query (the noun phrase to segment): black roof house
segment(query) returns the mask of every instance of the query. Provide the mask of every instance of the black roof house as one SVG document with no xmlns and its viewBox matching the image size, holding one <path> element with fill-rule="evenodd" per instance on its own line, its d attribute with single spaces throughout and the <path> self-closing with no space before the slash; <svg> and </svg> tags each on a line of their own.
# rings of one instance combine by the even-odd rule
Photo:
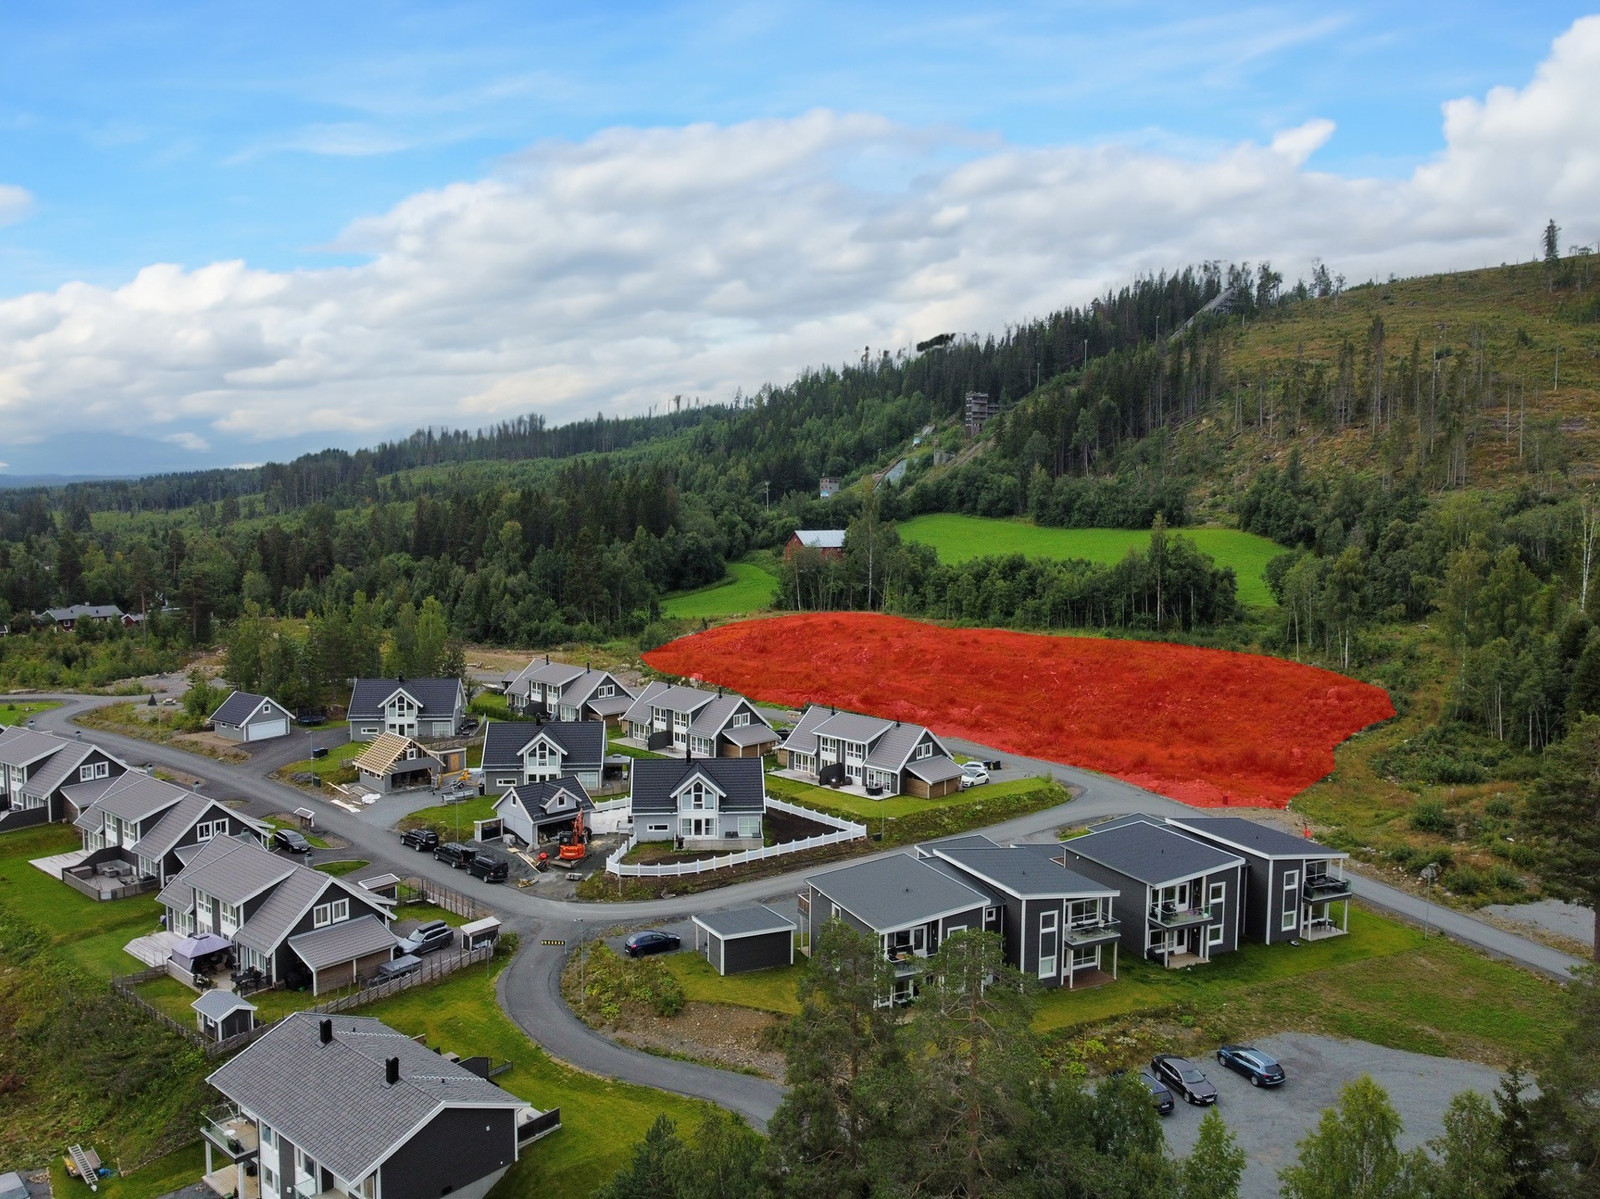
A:
<svg viewBox="0 0 1600 1199">
<path fill-rule="evenodd" d="M 675 796 L 698 772 L 722 793 L 720 808 L 724 813 L 763 814 L 765 805 L 765 789 L 762 762 L 757 758 L 638 759 L 632 766 L 632 808 L 636 821 L 640 815 L 672 815 L 678 811 Z"/>
</svg>

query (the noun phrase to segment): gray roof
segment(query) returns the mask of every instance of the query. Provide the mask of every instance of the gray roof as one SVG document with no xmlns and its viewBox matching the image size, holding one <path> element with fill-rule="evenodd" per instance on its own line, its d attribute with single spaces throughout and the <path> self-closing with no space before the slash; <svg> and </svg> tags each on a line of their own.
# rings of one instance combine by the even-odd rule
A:
<svg viewBox="0 0 1600 1199">
<path fill-rule="evenodd" d="M 62 796 L 75 805 L 82 814 L 113 786 L 121 780 L 121 774 L 88 782 L 71 784 L 60 789 Z M 96 813 L 95 826 L 102 824 Z"/>
<path fill-rule="evenodd" d="M 959 868 L 1000 889 L 1021 898 L 1094 896 L 1117 895 L 1117 889 L 1067 869 L 1055 860 L 1023 848 L 934 846 L 935 852 Z"/>
<path fill-rule="evenodd" d="M 931 737 L 941 756 L 947 756 L 944 745 L 923 726 L 908 722 L 900 722 L 812 705 L 804 711 L 786 740 L 785 747 L 793 751 L 810 754 L 817 753 L 819 736 L 833 737 L 866 745 L 865 763 L 876 768 L 897 771 L 906 767 L 907 761 L 918 742 L 926 735 Z M 939 778 L 955 776 L 943 773 Z"/>
<path fill-rule="evenodd" d="M 57 752 L 69 745 L 76 743 L 75 739 L 63 738 L 50 733 L 36 731 L 19 726 L 11 726 L 0 730 L 0 764 L 24 766 Z"/>
<path fill-rule="evenodd" d="M 781 915 L 766 905 L 754 905 L 748 907 L 705 913 L 694 917 L 692 922 L 724 940 L 780 931 L 794 931 L 797 927 L 795 922 Z"/>
<path fill-rule="evenodd" d="M 1062 849 L 1068 854 L 1078 854 L 1130 878 L 1152 885 L 1160 885 L 1243 864 L 1243 859 L 1160 825 L 1134 821 L 1109 828 L 1102 827 L 1064 843 Z"/>
<path fill-rule="evenodd" d="M 498 811 L 502 803 L 519 802 L 531 818 L 536 820 L 543 816 L 570 816 L 576 809 L 569 805 L 569 798 L 585 811 L 593 811 L 594 805 L 585 788 L 574 779 L 557 780 L 540 780 L 511 787 L 495 803 L 494 810 Z"/>
<path fill-rule="evenodd" d="M 906 853 L 897 853 L 808 877 L 806 882 L 877 931 L 888 931 L 978 907 L 990 906 L 990 898 L 969 884 L 957 880 Z"/>
<path fill-rule="evenodd" d="M 289 938 L 289 945 L 310 970 L 317 971 L 335 965 L 346 963 L 397 946 L 397 940 L 380 919 L 368 914 Z"/>
<path fill-rule="evenodd" d="M 230 904 L 240 904 L 288 878 L 301 868 L 250 841 L 234 837 L 212 839 L 219 846 L 214 852 L 199 854 L 176 878 L 186 886 Z"/>
<path fill-rule="evenodd" d="M 121 609 L 115 605 L 97 605 L 75 604 L 68 607 L 47 609 L 45 614 L 57 622 L 80 618 L 92 618 L 107 619 L 123 615 Z"/>
<path fill-rule="evenodd" d="M 847 530 L 796 530 L 793 535 L 806 547 L 820 549 L 843 549 Z"/>
<path fill-rule="evenodd" d="M 268 897 L 235 934 L 234 941 L 269 955 L 280 945 L 312 906 L 331 890 L 345 891 L 333 877 L 309 868 L 294 866 L 293 872 L 276 884 Z"/>
<path fill-rule="evenodd" d="M 287 710 L 266 696 L 235 690 L 210 716 L 211 722 L 234 726 L 242 725 L 264 702 L 277 707 L 287 716 Z"/>
<path fill-rule="evenodd" d="M 660 708 L 683 713 L 696 713 L 709 702 L 718 698 L 715 692 L 680 684 L 653 683 L 646 687 L 626 713 L 627 719 L 642 723 L 647 720 L 651 709 Z"/>
<path fill-rule="evenodd" d="M 1240 817 L 1173 817 L 1168 820 L 1173 827 L 1222 843 L 1226 848 L 1265 856 L 1294 859 L 1348 857 L 1346 853 L 1329 848 L 1305 837 L 1301 837 Z"/>
<path fill-rule="evenodd" d="M 981 834 L 975 833 L 955 836 L 931 842 L 922 843 L 916 846 L 918 854 L 923 857 L 929 856 L 936 850 L 964 848 L 999 848 L 998 843 Z M 1058 850 L 1060 846 L 1048 846 L 1054 850 Z"/>
<path fill-rule="evenodd" d="M 619 687 L 618 692 L 613 696 L 587 700 L 587 706 L 594 712 L 604 717 L 621 716 L 634 703 L 634 696 Z"/>
<path fill-rule="evenodd" d="M 883 732 L 865 759 L 866 764 L 883 769 L 899 770 L 905 765 L 913 750 L 926 731 L 922 726 L 896 722 Z"/>
<path fill-rule="evenodd" d="M 610 705 L 620 699 L 625 707 L 633 698 L 627 688 L 608 671 L 592 669 L 587 669 L 565 686 L 562 696 L 563 700 L 580 705 L 587 702 Z M 589 699 L 599 687 L 609 681 L 617 688 L 615 695 L 594 701 Z"/>
<path fill-rule="evenodd" d="M 347 713 L 349 718 L 360 719 L 381 716 L 383 703 L 398 690 L 403 690 L 418 702 L 421 715 L 432 718 L 454 714 L 461 689 L 459 680 L 452 678 L 408 679 L 356 679 Z"/>
<path fill-rule="evenodd" d="M 548 737 L 564 750 L 563 769 L 567 774 L 577 769 L 601 768 L 606 748 L 606 729 L 601 721 L 549 722 L 538 724 L 521 721 L 493 721 L 486 725 L 482 765 L 485 770 L 506 769 L 522 769 L 522 750 L 542 735 Z"/>
<path fill-rule="evenodd" d="M 748 747 L 760 744 L 775 742 L 778 735 L 765 723 L 753 722 L 747 725 L 724 728 L 720 734 L 732 743 L 741 747 Z"/>
<path fill-rule="evenodd" d="M 649 718 L 651 705 L 655 697 L 670 690 L 670 685 L 660 681 L 647 682 L 624 713 L 623 720 L 644 724 Z"/>
<path fill-rule="evenodd" d="M 82 762 L 97 751 L 98 747 L 90 743 L 74 741 L 39 766 L 31 777 L 23 784 L 23 788 L 33 794 L 44 796 L 51 793 L 73 776 Z"/>
<path fill-rule="evenodd" d="M 295 1012 L 209 1076 L 209 1081 L 224 1095 L 276 1129 L 310 1157 L 343 1178 L 358 1180 L 369 1174 L 415 1130 L 445 1107 L 488 1107 L 517 1110 L 528 1104 L 375 1019 L 342 1015 L 324 1018 L 310 1012 Z M 400 1081 L 392 1086 L 385 1083 L 385 1060 L 398 1057 Z M 323 1018 L 332 1019 L 333 1039 L 328 1045 L 320 1042 L 319 1025 Z"/>
<path fill-rule="evenodd" d="M 0 1199 L 29 1199 L 29 1192 L 27 1186 L 16 1171 L 0 1173 Z"/>
<path fill-rule="evenodd" d="M 169 783 L 138 772 L 128 771 L 113 780 L 114 784 L 93 803 L 94 810 L 113 815 L 125 821 L 138 822 L 172 807 L 193 793 Z"/>
<path fill-rule="evenodd" d="M 237 1010 L 258 1011 L 256 1006 L 235 992 L 216 989 L 212 989 L 205 992 L 190 1005 L 192 1009 L 216 1021 L 220 1021 Z"/>
<path fill-rule="evenodd" d="M 631 809 L 634 813 L 663 814 L 677 811 L 673 795 L 698 772 L 703 774 L 725 795 L 718 806 L 720 811 L 759 814 L 764 812 L 765 798 L 763 767 L 760 758 L 639 759 L 634 763 L 631 772 Z"/>
<path fill-rule="evenodd" d="M 230 817 L 260 831 L 265 827 L 209 797 L 192 792 L 165 814 L 133 847 L 135 852 L 147 858 L 155 859 L 165 855 L 202 819 L 215 808 L 217 816 Z"/>
<path fill-rule="evenodd" d="M 959 765 L 952 758 L 935 755 L 931 757 L 908 762 L 905 766 L 906 771 L 929 783 L 935 783 L 961 777 L 964 773 Z"/>
</svg>

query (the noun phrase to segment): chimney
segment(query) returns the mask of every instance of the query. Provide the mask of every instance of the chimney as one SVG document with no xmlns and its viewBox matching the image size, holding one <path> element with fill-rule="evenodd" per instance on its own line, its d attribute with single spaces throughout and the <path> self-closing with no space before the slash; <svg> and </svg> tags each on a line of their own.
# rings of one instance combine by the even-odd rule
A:
<svg viewBox="0 0 1600 1199">
<path fill-rule="evenodd" d="M 385 1075 L 387 1084 L 391 1086 L 397 1084 L 400 1078 L 400 1063 L 398 1057 L 389 1057 L 385 1063 Z"/>
<path fill-rule="evenodd" d="M 333 1024 L 331 1018 L 325 1018 L 320 1021 L 320 1042 L 325 1045 L 331 1043 L 333 1039 Z"/>
<path fill-rule="evenodd" d="M 549 665 L 551 660 L 550 655 L 546 652 L 545 659 L 545 664 Z"/>
</svg>

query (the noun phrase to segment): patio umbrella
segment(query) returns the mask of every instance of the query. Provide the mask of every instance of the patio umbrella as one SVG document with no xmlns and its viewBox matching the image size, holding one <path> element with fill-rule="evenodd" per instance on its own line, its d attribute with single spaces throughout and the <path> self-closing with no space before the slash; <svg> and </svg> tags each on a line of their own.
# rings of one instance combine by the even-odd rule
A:
<svg viewBox="0 0 1600 1199">
<path fill-rule="evenodd" d="M 212 932 L 184 938 L 174 946 L 170 956 L 193 962 L 210 954 L 229 949 L 232 943 L 226 938 Z"/>
</svg>

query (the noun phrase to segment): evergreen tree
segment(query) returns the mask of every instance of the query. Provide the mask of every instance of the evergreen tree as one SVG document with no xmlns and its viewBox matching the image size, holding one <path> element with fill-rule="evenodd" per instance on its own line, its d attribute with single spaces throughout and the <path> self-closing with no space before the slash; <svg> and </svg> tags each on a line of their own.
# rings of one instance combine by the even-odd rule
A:
<svg viewBox="0 0 1600 1199">
<path fill-rule="evenodd" d="M 1522 817 L 1530 830 L 1541 839 L 1544 852 L 1541 874 L 1548 892 L 1600 914 L 1600 715 L 1584 715 L 1561 741 L 1545 750 L 1540 775 L 1525 805 Z M 1597 918 L 1592 950 L 1595 960 L 1600 963 L 1600 918 Z"/>
<path fill-rule="evenodd" d="M 1542 1151 L 1536 1163 L 1547 1182 L 1543 1193 L 1555 1199 L 1593 1199 L 1600 1191 L 1600 968 L 1590 967 L 1581 971 L 1568 988 L 1567 1003 L 1573 1019 L 1567 1034 L 1538 1075 L 1540 1094 L 1533 1104 L 1533 1127 Z"/>
<path fill-rule="evenodd" d="M 635 1145 L 630 1159 L 613 1178 L 595 1189 L 593 1199 L 680 1199 L 682 1193 L 678 1188 L 679 1172 L 684 1146 L 673 1121 L 663 1114 L 657 1118 L 641 1141 Z"/>
<path fill-rule="evenodd" d="M 1507 1167 L 1501 1139 L 1501 1120 L 1489 1100 L 1477 1092 L 1465 1091 L 1453 1096 L 1444 1115 L 1444 1134 L 1428 1143 L 1436 1156 L 1428 1189 L 1428 1199 L 1510 1199 L 1513 1178 Z"/>
</svg>

